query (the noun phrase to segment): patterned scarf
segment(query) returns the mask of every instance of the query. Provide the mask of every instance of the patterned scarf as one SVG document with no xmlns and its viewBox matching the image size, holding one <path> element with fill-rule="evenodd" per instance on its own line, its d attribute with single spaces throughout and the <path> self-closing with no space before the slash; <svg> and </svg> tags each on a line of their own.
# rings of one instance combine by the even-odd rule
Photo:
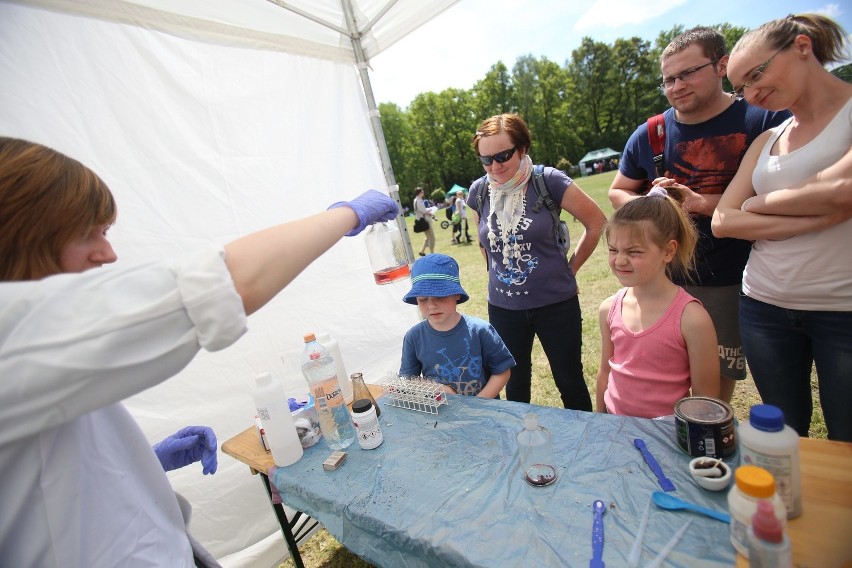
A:
<svg viewBox="0 0 852 568">
<path fill-rule="evenodd" d="M 503 265 L 508 267 L 511 259 L 520 257 L 520 246 L 515 237 L 525 209 L 525 189 L 533 170 L 533 162 L 528 154 L 520 162 L 518 170 L 512 178 L 504 184 L 500 184 L 488 173 L 487 178 L 490 190 L 489 195 L 490 212 L 486 224 L 488 228 L 488 238 L 492 251 L 496 246 L 498 236 L 495 231 L 499 231 L 502 243 Z"/>
</svg>

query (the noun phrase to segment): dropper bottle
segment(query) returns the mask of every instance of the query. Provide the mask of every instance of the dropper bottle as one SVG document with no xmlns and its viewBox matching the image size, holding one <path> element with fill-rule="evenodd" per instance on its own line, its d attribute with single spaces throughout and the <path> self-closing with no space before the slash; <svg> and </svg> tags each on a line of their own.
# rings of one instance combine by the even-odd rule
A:
<svg viewBox="0 0 852 568">
<path fill-rule="evenodd" d="M 771 502 L 761 498 L 757 503 L 757 510 L 752 517 L 751 524 L 748 529 L 749 560 L 751 568 L 792 568 L 792 558 L 790 542 L 778 517 Z"/>
</svg>

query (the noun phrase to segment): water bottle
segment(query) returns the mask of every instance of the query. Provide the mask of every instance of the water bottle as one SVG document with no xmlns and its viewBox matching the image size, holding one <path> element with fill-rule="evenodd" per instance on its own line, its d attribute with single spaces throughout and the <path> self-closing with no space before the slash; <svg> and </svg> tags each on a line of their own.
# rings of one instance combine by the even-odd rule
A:
<svg viewBox="0 0 852 568">
<path fill-rule="evenodd" d="M 284 388 L 281 382 L 273 378 L 269 371 L 257 375 L 253 395 L 258 415 L 276 466 L 283 467 L 293 464 L 303 456 L 303 450 L 288 403 Z"/>
<path fill-rule="evenodd" d="M 338 343 L 331 335 L 325 332 L 320 332 L 317 336 L 317 340 L 329 353 L 335 361 L 338 380 L 345 403 L 349 404 L 353 402 L 353 390 Z"/>
<path fill-rule="evenodd" d="M 550 431 L 539 425 L 537 414 L 529 413 L 524 415 L 524 428 L 517 436 L 522 477 L 532 486 L 544 486 L 553 483 L 556 479 L 557 475 L 553 457 L 552 440 Z"/>
<path fill-rule="evenodd" d="M 336 365 L 332 357 L 326 349 L 316 341 L 316 337 L 312 332 L 304 336 L 305 346 L 302 358 L 302 372 L 315 399 L 322 435 L 331 450 L 343 450 L 352 444 L 356 438 L 356 434 L 338 382 Z"/>
<path fill-rule="evenodd" d="M 365 232 L 365 240 L 367 247 L 375 282 L 381 286 L 410 276 L 410 269 L 403 240 L 395 221 L 372 224 Z"/>
<path fill-rule="evenodd" d="M 787 512 L 787 519 L 797 518 L 802 512 L 801 479 L 799 459 L 799 437 L 796 431 L 784 423 L 783 411 L 774 405 L 759 404 L 750 408 L 749 421 L 740 423 L 738 430 L 740 455 L 743 463 L 762 467 L 771 473 L 775 480 L 776 492 L 784 502 Z"/>
</svg>

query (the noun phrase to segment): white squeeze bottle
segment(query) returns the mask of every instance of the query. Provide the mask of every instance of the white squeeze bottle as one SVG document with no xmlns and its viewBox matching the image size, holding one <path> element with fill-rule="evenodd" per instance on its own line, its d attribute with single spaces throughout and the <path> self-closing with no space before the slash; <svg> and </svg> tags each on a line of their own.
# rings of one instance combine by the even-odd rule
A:
<svg viewBox="0 0 852 568">
<path fill-rule="evenodd" d="M 322 434 L 329 448 L 333 450 L 343 450 L 352 444 L 356 438 L 356 434 L 351 417 L 347 408 L 338 382 L 336 365 L 331 355 L 317 340 L 313 333 L 309 333 L 304 336 L 305 346 L 302 357 L 302 373 L 309 385 L 311 393 L 314 397 Z"/>
<path fill-rule="evenodd" d="M 253 396 L 258 416 L 261 420 L 275 465 L 279 467 L 283 467 L 293 464 L 303 456 L 303 449 L 296 430 L 283 385 L 268 372 L 257 375 Z"/>
<path fill-rule="evenodd" d="M 325 347 L 334 360 L 336 365 L 337 377 L 345 403 L 349 404 L 353 402 L 353 390 L 338 343 L 329 333 L 324 332 L 320 332 L 317 336 L 318 343 Z"/>
<path fill-rule="evenodd" d="M 802 507 L 799 454 L 799 437 L 795 430 L 784 423 L 783 412 L 778 407 L 765 404 L 751 406 L 748 422 L 741 423 L 738 428 L 739 440 L 739 447 L 742 463 L 758 466 L 770 472 L 775 480 L 776 492 L 785 504 L 788 519 L 797 518 L 802 512 Z"/>
</svg>

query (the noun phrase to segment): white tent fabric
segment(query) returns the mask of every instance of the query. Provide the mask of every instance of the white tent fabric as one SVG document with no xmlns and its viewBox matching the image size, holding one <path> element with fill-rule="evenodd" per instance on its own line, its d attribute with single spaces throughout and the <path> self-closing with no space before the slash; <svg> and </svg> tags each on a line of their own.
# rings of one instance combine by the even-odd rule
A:
<svg viewBox="0 0 852 568">
<path fill-rule="evenodd" d="M 24 3 L 0 1 L 0 135 L 20 137 L 51 146 L 87 164 L 109 184 L 118 199 L 119 218 L 110 235 L 121 264 L 176 255 L 212 242 L 222 243 L 262 227 L 308 215 L 372 187 L 388 190 L 378 146 L 370 126 L 371 114 L 359 76 L 365 69 L 356 62 L 375 55 L 456 1 L 351 1 L 352 11 L 362 31 L 362 56 L 345 35 L 348 0 L 315 0 L 295 2 L 252 0 L 147 0 L 143 2 L 38 0 Z M 374 282 L 362 237 L 345 239 L 316 262 L 268 306 L 249 319 L 250 332 L 228 350 L 213 354 L 203 352 L 177 377 L 126 401 L 152 443 L 189 424 L 207 424 L 224 441 L 252 424 L 251 385 L 256 374 L 267 369 L 280 377 L 293 395 L 307 390 L 298 368 L 303 332 L 328 331 L 339 341 L 348 371 L 363 371 L 368 381 L 398 367 L 402 335 L 417 319 L 416 311 L 400 301 L 410 281 L 378 287 Z M 228 566 L 269 566 L 287 553 L 261 485 L 243 465 L 221 453 L 218 473 L 202 477 L 200 467 L 191 466 L 169 474 L 174 487 L 194 504 L 193 534 Z M 298 12 L 310 12 L 340 28 L 321 26 Z"/>
</svg>

